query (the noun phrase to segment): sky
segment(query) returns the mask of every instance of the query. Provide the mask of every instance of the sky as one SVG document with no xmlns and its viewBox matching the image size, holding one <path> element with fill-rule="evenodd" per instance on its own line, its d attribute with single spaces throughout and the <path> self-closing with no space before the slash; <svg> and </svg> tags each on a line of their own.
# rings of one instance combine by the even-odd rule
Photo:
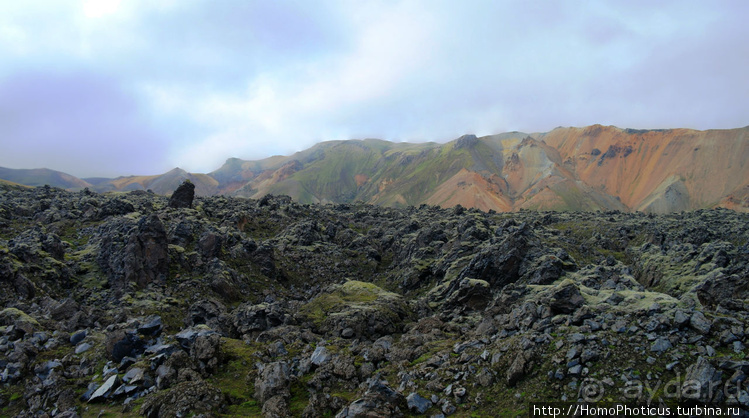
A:
<svg viewBox="0 0 749 418">
<path fill-rule="evenodd" d="M 213 172 L 230 156 L 254 161 L 274 155 L 289 155 L 325 140 L 377 138 L 411 142 L 446 142 L 468 133 L 487 135 L 511 131 L 546 132 L 560 126 L 614 125 L 624 128 L 649 129 L 665 128 L 726 129 L 749 126 L 749 1 L 724 1 L 447 0 L 401 1 L 336 0 L 213 0 L 44 0 L 0 1 L 0 166 L 12 168 L 51 168 L 81 177 L 160 174 L 176 166 L 192 172 Z"/>
</svg>

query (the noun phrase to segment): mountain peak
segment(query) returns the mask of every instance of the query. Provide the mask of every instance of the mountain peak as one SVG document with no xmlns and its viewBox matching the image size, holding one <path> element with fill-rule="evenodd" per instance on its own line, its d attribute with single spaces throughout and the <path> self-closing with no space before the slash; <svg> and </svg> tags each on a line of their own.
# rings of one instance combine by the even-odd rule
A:
<svg viewBox="0 0 749 418">
<path fill-rule="evenodd" d="M 470 148 L 478 144 L 479 141 L 476 135 L 471 134 L 463 135 L 456 140 L 455 141 L 455 149 Z"/>
<path fill-rule="evenodd" d="M 749 128 L 698 131 L 689 129 L 627 129 L 597 124 L 585 127 L 560 127 L 546 133 L 511 132 L 483 137 L 467 134 L 447 143 L 398 143 L 375 139 L 324 142 L 289 156 L 276 156 L 256 161 L 228 158 L 221 168 L 207 174 L 194 174 L 177 167 L 164 174 L 151 176 L 131 176 L 108 180 L 100 178 L 91 183 L 49 170 L 18 170 L 0 169 L 0 178 L 27 185 L 48 184 L 74 190 L 87 187 L 100 192 L 152 189 L 155 193 L 168 195 L 186 178 L 196 184 L 196 193 L 201 196 L 220 194 L 259 198 L 266 194 L 287 195 L 302 203 L 328 202 L 345 203 L 360 201 L 388 206 L 435 204 L 447 206 L 458 205 L 503 211 L 525 209 L 562 210 L 609 210 L 663 212 L 728 206 L 735 210 L 749 211 L 745 197 L 749 179 Z"/>
</svg>

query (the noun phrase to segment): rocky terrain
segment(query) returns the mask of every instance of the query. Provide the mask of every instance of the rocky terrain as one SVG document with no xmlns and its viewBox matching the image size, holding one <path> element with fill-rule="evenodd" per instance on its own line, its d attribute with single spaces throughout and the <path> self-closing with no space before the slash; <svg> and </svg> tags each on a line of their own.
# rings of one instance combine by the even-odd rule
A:
<svg viewBox="0 0 749 418">
<path fill-rule="evenodd" d="M 358 203 L 301 205 L 287 196 L 269 195 L 261 198 L 193 197 L 188 184 L 170 198 L 143 191 L 102 194 L 0 184 L 0 414 L 4 416 L 223 416 L 313 417 L 416 416 L 476 417 L 527 415 L 529 401 L 643 401 L 716 402 L 748 408 L 749 281 L 749 215 L 725 209 L 702 210 L 662 215 L 620 212 L 500 212 L 430 206 L 391 208 Z"/>
</svg>

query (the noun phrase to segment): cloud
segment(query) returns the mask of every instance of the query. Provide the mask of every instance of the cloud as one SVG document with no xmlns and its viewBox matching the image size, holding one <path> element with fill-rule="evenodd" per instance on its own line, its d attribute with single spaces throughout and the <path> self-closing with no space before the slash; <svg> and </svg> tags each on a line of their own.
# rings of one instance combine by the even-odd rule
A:
<svg viewBox="0 0 749 418">
<path fill-rule="evenodd" d="M 120 161 L 133 160 L 128 167 L 151 172 L 170 165 L 201 172 L 216 169 L 228 157 L 254 159 L 297 151 L 323 140 L 371 137 L 406 141 L 449 140 L 465 133 L 488 134 L 511 130 L 546 131 L 555 127 L 599 123 L 638 128 L 691 127 L 701 129 L 746 126 L 745 110 L 749 104 L 748 83 L 742 71 L 747 67 L 749 28 L 740 20 L 749 10 L 749 3 L 739 1 L 699 2 L 553 2 L 439 1 L 256 1 L 163 1 L 45 2 L 0 3 L 0 51 L 8 63 L 0 68 L 0 83 L 14 98 L 0 97 L 6 112 L 14 112 L 16 137 L 41 129 L 30 122 L 58 115 L 55 132 L 37 136 L 48 141 L 69 141 L 68 148 L 80 150 L 80 167 L 91 141 L 104 126 L 72 114 L 97 114 L 120 134 L 112 144 L 124 144 L 125 137 L 147 138 L 158 146 L 145 158 L 125 149 L 141 149 L 145 141 L 133 140 L 133 148 L 119 145 Z M 18 161 L 35 153 L 19 141 L 7 160 Z M 102 89 L 85 100 L 75 98 L 76 90 Z M 24 95 L 40 103 L 23 106 L 14 103 Z M 45 93 L 35 90 L 31 81 L 49 85 Z M 38 155 L 36 167 L 53 157 Z M 52 109 L 44 103 L 67 103 Z M 90 160 L 106 161 L 100 153 Z"/>
<path fill-rule="evenodd" d="M 95 75 L 77 73 L 50 76 L 45 74 L 30 73 L 8 78 L 0 85 L 0 130 L 6 150 L 0 158 L 0 165 L 13 168 L 51 168 L 83 176 L 109 175 L 114 176 L 124 173 L 143 173 L 166 168 L 163 163 L 166 155 L 165 140 L 154 129 L 150 128 L 147 119 L 139 113 L 137 102 L 110 80 Z"/>
</svg>

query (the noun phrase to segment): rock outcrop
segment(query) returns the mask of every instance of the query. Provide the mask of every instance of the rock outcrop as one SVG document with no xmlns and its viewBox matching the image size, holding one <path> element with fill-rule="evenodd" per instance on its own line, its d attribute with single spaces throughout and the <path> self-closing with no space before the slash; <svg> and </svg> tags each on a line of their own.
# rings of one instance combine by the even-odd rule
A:
<svg viewBox="0 0 749 418">
<path fill-rule="evenodd" d="M 192 208 L 192 206 L 195 194 L 195 185 L 189 180 L 185 180 L 173 193 L 169 199 L 168 206 L 172 208 Z"/>
<path fill-rule="evenodd" d="M 301 205 L 284 196 L 267 195 L 261 200 L 198 196 L 192 209 L 169 207 L 167 198 L 143 191 L 105 195 L 56 189 L 0 186 L 0 414 L 4 416 L 78 416 L 95 413 L 164 417 L 191 414 L 210 416 L 441 416 L 495 415 L 499 411 L 527 413 L 527 402 L 578 401 L 657 402 L 718 403 L 749 409 L 746 349 L 749 339 L 749 217 L 723 208 L 668 215 L 616 212 L 522 212 L 505 214 L 462 208 L 446 209 L 425 205 L 400 209 L 360 204 Z M 624 148 L 606 155 L 602 166 L 626 152 Z M 480 145 L 470 137 L 461 143 L 466 151 Z M 669 390 L 651 391 L 658 382 Z"/>
</svg>

